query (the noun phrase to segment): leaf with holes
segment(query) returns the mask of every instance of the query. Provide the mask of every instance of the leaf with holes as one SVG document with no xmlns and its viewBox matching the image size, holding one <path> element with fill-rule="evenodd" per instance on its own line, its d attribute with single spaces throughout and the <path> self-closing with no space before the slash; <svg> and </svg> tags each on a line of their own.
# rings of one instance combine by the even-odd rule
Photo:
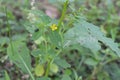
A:
<svg viewBox="0 0 120 80">
<path fill-rule="evenodd" d="M 120 49 L 118 48 L 118 44 L 116 43 L 111 39 L 106 37 L 100 30 L 101 29 L 96 26 L 92 24 L 85 21 L 80 21 L 76 23 L 75 23 L 73 28 L 72 28 L 66 32 L 64 36 L 65 38 L 65 40 L 64 47 L 76 44 L 79 44 L 85 47 L 90 49 L 92 51 L 97 51 L 101 49 L 101 42 L 107 46 L 116 53 L 117 53 L 118 56 L 120 56 Z"/>
</svg>

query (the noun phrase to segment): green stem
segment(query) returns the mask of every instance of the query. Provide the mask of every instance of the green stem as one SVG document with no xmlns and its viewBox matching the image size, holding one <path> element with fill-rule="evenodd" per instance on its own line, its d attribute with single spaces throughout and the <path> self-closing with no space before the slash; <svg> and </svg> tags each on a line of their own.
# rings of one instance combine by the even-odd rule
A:
<svg viewBox="0 0 120 80">
<path fill-rule="evenodd" d="M 48 77 L 50 69 L 50 65 L 51 65 L 53 61 L 51 59 L 48 63 L 48 65 L 46 71 L 45 76 Z"/>
<path fill-rule="evenodd" d="M 79 63 L 77 69 L 76 67 L 76 71 L 78 71 L 82 65 L 85 60 L 85 58 L 86 57 L 82 56 L 81 61 Z"/>
<path fill-rule="evenodd" d="M 64 3 L 63 11 L 62 9 L 62 14 L 58 23 L 58 27 L 60 27 L 65 15 L 66 11 L 67 11 L 68 1 L 68 0 Z"/>
<path fill-rule="evenodd" d="M 14 56 L 13 44 L 12 46 L 12 40 L 11 31 L 12 31 L 9 23 L 7 13 L 8 15 L 7 8 L 8 7 L 5 7 L 6 19 L 7 23 L 6 23 L 8 27 L 8 34 L 10 41 L 10 45 L 12 49 L 13 53 Z"/>
<path fill-rule="evenodd" d="M 105 65 L 109 63 L 119 59 L 119 56 L 118 58 L 114 58 L 104 62 L 103 65 Z"/>
<path fill-rule="evenodd" d="M 55 56 L 55 57 L 50 60 L 48 63 L 48 65 L 46 71 L 45 76 L 48 77 L 50 71 L 50 67 L 54 60 L 54 58 L 59 55 L 59 53 L 63 50 L 59 50 Z"/>
<path fill-rule="evenodd" d="M 90 80 L 94 79 L 95 75 L 97 74 L 98 70 L 97 66 L 95 66 L 89 79 Z"/>
<path fill-rule="evenodd" d="M 6 6 L 5 8 L 6 18 L 8 29 L 9 32 L 8 35 L 10 39 L 11 42 L 12 40 L 11 35 L 11 31 L 10 24 L 9 23 L 7 13 L 8 15 L 7 8 Z"/>
<path fill-rule="evenodd" d="M 64 46 L 63 45 L 63 35 L 62 37 L 63 34 L 60 29 L 60 27 L 62 23 L 62 22 L 64 19 L 67 9 L 68 4 L 68 0 L 64 3 L 64 4 L 61 17 L 60 18 L 58 24 L 58 28 L 60 36 L 62 41 L 61 46 Z M 62 48 L 63 48 L 64 47 L 62 47 Z"/>
<path fill-rule="evenodd" d="M 64 18 L 65 14 L 67 10 L 68 0 L 64 3 L 63 11 L 62 9 L 62 14 L 58 23 L 58 26 L 60 30 L 60 27 Z M 47 77 L 49 73 L 50 69 L 50 66 L 54 60 L 54 58 L 52 58 L 48 63 L 48 64 L 45 75 Z M 62 50 L 59 50 L 55 57 L 58 56 L 61 51 Z M 62 38 L 62 34 L 60 34 L 61 38 Z M 63 41 L 64 40 L 62 40 L 62 41 Z"/>
</svg>

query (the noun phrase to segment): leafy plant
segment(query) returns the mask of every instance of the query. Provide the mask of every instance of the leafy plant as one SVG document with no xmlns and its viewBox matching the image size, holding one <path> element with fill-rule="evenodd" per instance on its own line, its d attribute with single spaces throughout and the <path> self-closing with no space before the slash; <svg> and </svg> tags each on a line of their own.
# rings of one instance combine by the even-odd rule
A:
<svg viewBox="0 0 120 80">
<path fill-rule="evenodd" d="M 23 21 L 19 21 L 22 27 L 23 26 L 24 26 L 26 30 L 22 29 L 21 29 L 23 33 L 21 34 L 14 34 L 14 30 L 18 30 L 12 26 L 18 25 L 14 21 L 15 17 L 11 14 L 13 13 L 7 10 L 9 9 L 5 9 L 5 14 L 0 14 L 3 16 L 1 17 L 6 17 L 6 21 L 5 25 L 7 26 L 7 37 L 1 37 L 0 42 L 0 48 L 3 48 L 6 44 L 7 45 L 7 49 L 6 51 L 10 61 L 14 64 L 20 69 L 19 71 L 23 74 L 28 74 L 29 76 L 28 80 L 92 80 L 96 79 L 97 80 L 101 80 L 105 79 L 108 80 L 115 79 L 119 80 L 120 79 L 117 75 L 120 71 L 117 64 L 117 60 L 119 60 L 120 54 L 119 44 L 114 41 L 116 39 L 118 31 L 116 30 L 120 28 L 116 28 L 110 32 L 112 39 L 105 36 L 107 35 L 102 32 L 105 31 L 104 27 L 103 26 L 107 25 L 112 21 L 106 20 L 106 21 L 102 27 L 94 26 L 96 25 L 90 23 L 90 19 L 96 22 L 93 22 L 97 24 L 99 23 L 95 21 L 96 17 L 91 16 L 94 10 L 94 14 L 99 14 L 97 15 L 96 15 L 98 19 L 105 20 L 103 17 L 99 17 L 100 14 L 101 16 L 102 10 L 98 10 L 97 7 L 92 5 L 93 4 L 97 4 L 97 1 L 93 2 L 92 0 L 88 5 L 86 5 L 91 7 L 91 11 L 86 15 L 84 10 L 85 10 L 84 6 L 78 9 L 79 8 L 76 9 L 77 4 L 80 3 L 84 3 L 84 1 L 70 0 L 50 0 L 48 1 L 52 3 L 56 3 L 58 2 L 62 4 L 62 11 L 61 15 L 59 19 L 55 19 L 51 18 L 45 14 L 42 10 L 38 10 L 35 5 L 36 1 L 32 0 L 31 5 L 31 9 L 26 9 L 28 8 L 23 9 L 25 16 Z M 5 70 L 5 78 L 6 80 L 10 80 L 11 76 L 10 78 Z M 112 7 L 109 7 L 108 10 L 112 9 L 114 9 L 114 7 L 112 3 L 110 3 L 106 6 L 112 5 Z M 115 69 L 117 72 L 115 77 L 113 72 L 112 73 Z M 110 11 L 110 15 L 111 14 L 115 12 L 114 10 Z M 1 49 L 0 51 L 3 52 L 5 51 Z M 116 60 L 116 63 L 111 63 Z M 109 30 L 110 29 L 106 29 L 106 31 L 108 30 L 109 33 Z M 1 18 L 0 20 L 2 22 L 3 22 Z M 114 20 L 112 22 L 115 23 Z M 108 17 L 112 18 L 111 16 Z M 88 18 L 88 20 L 85 19 Z"/>
</svg>

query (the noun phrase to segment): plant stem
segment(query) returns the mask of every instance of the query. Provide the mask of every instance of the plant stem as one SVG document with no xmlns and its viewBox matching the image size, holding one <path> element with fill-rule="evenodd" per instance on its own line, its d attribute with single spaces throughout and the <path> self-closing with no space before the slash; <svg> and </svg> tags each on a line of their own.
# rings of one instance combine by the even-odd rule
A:
<svg viewBox="0 0 120 80">
<path fill-rule="evenodd" d="M 58 23 L 58 24 L 59 30 L 61 25 L 61 24 L 63 20 L 67 9 L 68 1 L 68 0 L 64 3 L 63 11 L 62 9 L 62 14 Z M 47 77 L 49 73 L 50 69 L 50 66 L 54 60 L 54 58 L 52 58 L 48 63 L 48 64 L 45 75 Z M 61 51 L 62 50 L 59 50 L 55 57 L 58 56 Z M 61 38 L 62 38 L 62 34 L 60 34 Z M 62 41 L 63 41 L 64 40 L 62 40 Z"/>
<path fill-rule="evenodd" d="M 8 18 L 7 14 L 8 16 L 7 7 L 5 7 L 6 19 L 7 23 L 6 23 L 8 27 L 8 34 L 10 41 L 10 45 L 12 49 L 13 54 L 14 56 L 14 52 L 12 42 L 11 29 L 8 19 Z"/>
<path fill-rule="evenodd" d="M 63 6 L 62 14 L 59 20 L 59 22 L 58 22 L 58 30 L 59 30 L 59 32 L 62 42 L 61 42 L 61 46 L 63 46 L 63 36 L 62 36 L 62 32 L 61 33 L 60 27 L 64 18 L 67 10 L 68 3 L 69 1 L 67 0 L 64 4 L 64 6 Z M 62 47 L 62 48 L 64 48 Z"/>
<path fill-rule="evenodd" d="M 51 59 L 48 63 L 48 64 L 45 75 L 47 78 L 50 70 L 50 66 L 53 61 Z"/>
<path fill-rule="evenodd" d="M 103 65 L 105 65 L 111 62 L 115 61 L 119 59 L 119 57 L 117 58 L 113 58 L 109 60 L 104 62 Z"/>
<path fill-rule="evenodd" d="M 50 70 L 50 66 L 53 62 L 56 56 L 60 55 L 58 54 L 63 50 L 59 50 L 55 56 L 55 57 L 51 59 L 48 63 L 48 66 L 46 70 L 45 76 L 48 77 Z"/>
<path fill-rule="evenodd" d="M 62 14 L 58 23 L 58 27 L 60 27 L 65 15 L 66 11 L 67 11 L 68 1 L 68 0 L 64 3 L 63 11 L 62 9 Z"/>
</svg>

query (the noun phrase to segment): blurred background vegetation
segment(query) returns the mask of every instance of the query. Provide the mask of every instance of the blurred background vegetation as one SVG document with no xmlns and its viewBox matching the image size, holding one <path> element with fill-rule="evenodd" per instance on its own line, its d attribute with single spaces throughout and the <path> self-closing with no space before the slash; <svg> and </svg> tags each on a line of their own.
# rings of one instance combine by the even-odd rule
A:
<svg viewBox="0 0 120 80">
<path fill-rule="evenodd" d="M 22 74 L 22 72 L 9 61 L 6 53 L 6 49 L 10 41 L 9 38 L 9 34 L 10 30 L 8 27 L 6 18 L 5 7 L 7 7 L 8 13 L 9 23 L 11 28 L 12 36 L 14 40 L 19 40 L 24 41 L 26 42 L 28 47 L 31 49 L 33 46 L 32 42 L 29 39 L 29 34 L 26 30 L 23 24 L 27 19 L 28 14 L 24 11 L 30 9 L 30 1 L 28 0 L 0 0 L 0 80 L 2 80 L 4 76 L 4 70 L 8 71 L 9 75 L 11 76 L 11 80 L 27 80 L 28 76 L 27 74 Z M 87 77 L 90 77 L 95 75 L 95 78 L 92 80 L 120 80 L 120 62 L 119 58 L 115 58 L 117 57 L 113 54 L 114 53 L 109 51 L 109 49 L 106 49 L 106 46 L 103 46 L 103 50 L 102 51 L 95 54 L 84 48 L 82 48 L 82 47 L 76 50 L 77 47 L 72 47 L 72 49 L 71 51 L 67 50 L 64 52 L 67 54 L 62 54 L 60 55 L 61 57 L 66 59 L 72 66 L 71 69 L 68 69 L 64 71 L 68 74 L 71 74 L 72 70 L 84 79 L 87 80 Z M 109 37 L 116 41 L 115 42 L 119 43 L 119 47 L 120 45 L 120 0 L 74 0 L 76 1 L 69 6 L 73 7 L 71 8 L 77 10 L 80 8 L 82 9 L 81 12 L 86 18 L 88 22 L 90 22 L 100 27 L 103 33 L 105 33 L 107 37 Z M 62 9 L 62 4 L 55 1 L 57 0 L 36 0 L 36 7 L 40 10 L 44 11 L 50 17 L 58 19 L 60 17 Z M 100 67 L 101 62 L 102 63 L 106 64 L 103 66 L 101 65 Z M 68 13 L 71 12 L 68 8 Z M 107 55 L 103 53 L 108 53 L 108 55 Z M 112 54 L 110 56 L 109 52 L 110 53 Z M 53 76 L 53 78 L 55 77 L 57 76 Z M 98 68 L 100 69 L 95 69 Z"/>
</svg>

